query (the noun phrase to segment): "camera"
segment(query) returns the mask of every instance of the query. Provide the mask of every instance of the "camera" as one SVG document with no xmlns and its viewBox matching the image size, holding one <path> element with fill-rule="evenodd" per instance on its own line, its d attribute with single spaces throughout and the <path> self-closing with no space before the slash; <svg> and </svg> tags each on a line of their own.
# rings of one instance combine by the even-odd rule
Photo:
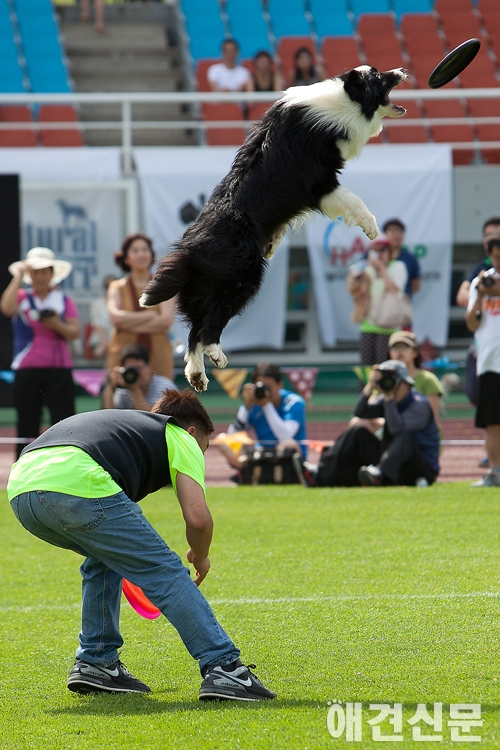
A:
<svg viewBox="0 0 500 750">
<path fill-rule="evenodd" d="M 481 282 L 484 287 L 488 288 L 494 286 L 495 283 L 499 275 L 495 268 L 491 268 L 484 273 Z"/>
<path fill-rule="evenodd" d="M 131 366 L 129 367 L 121 367 L 119 371 L 123 379 L 128 385 L 132 385 L 136 383 L 139 377 L 139 370 L 136 368 Z"/>
<path fill-rule="evenodd" d="M 396 372 L 388 370 L 382 372 L 383 373 L 381 377 L 376 384 L 377 388 L 385 392 L 388 392 L 394 389 L 398 384 L 400 380 Z"/>
<path fill-rule="evenodd" d="M 40 312 L 40 318 L 47 318 L 52 317 L 56 315 L 56 312 L 53 310 L 49 309 L 45 309 Z"/>
<path fill-rule="evenodd" d="M 270 392 L 270 388 L 262 382 L 260 381 L 255 384 L 254 389 L 254 397 L 259 400 L 265 398 Z"/>
</svg>

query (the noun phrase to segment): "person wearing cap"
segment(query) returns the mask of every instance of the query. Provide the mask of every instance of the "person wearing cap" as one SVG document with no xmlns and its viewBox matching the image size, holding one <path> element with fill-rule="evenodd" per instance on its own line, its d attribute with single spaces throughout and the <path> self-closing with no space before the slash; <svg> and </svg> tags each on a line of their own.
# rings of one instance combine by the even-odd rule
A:
<svg viewBox="0 0 500 750">
<path fill-rule="evenodd" d="M 362 424 L 350 427 L 337 440 L 328 453 L 323 454 L 316 471 L 311 471 L 311 467 L 305 464 L 302 469 L 294 462 L 299 477 L 305 486 L 336 486 L 429 485 L 434 482 L 439 472 L 439 437 L 438 430 L 429 401 L 413 387 L 415 383 L 404 363 L 397 360 L 388 360 L 372 368 L 368 381 L 359 397 L 354 410 L 355 416 L 364 419 L 384 418 L 384 429 L 381 441 Z M 380 395 L 374 396 L 374 391 L 378 391 Z"/>
<path fill-rule="evenodd" d="M 386 360 L 388 355 L 388 342 L 390 335 L 403 326 L 401 325 L 390 328 L 382 327 L 377 321 L 377 311 L 383 303 L 384 295 L 389 292 L 398 293 L 403 293 L 407 283 L 408 273 L 405 264 L 399 260 L 391 260 L 391 246 L 385 235 L 381 235 L 370 243 L 366 264 L 361 269 L 357 263 L 350 269 L 348 277 L 348 290 L 355 302 L 355 322 L 360 322 L 360 357 L 362 366 L 370 366 Z"/>
<path fill-rule="evenodd" d="M 391 248 L 391 259 L 403 262 L 407 268 L 408 276 L 405 292 L 410 298 L 421 289 L 421 270 L 420 265 L 416 257 L 404 247 L 404 239 L 406 228 L 403 222 L 398 218 L 393 218 L 386 221 L 383 225 L 383 232 L 389 241 Z"/>
<path fill-rule="evenodd" d="M 52 425 L 74 414 L 74 385 L 72 375 L 73 366 L 69 343 L 80 336 L 80 327 L 77 308 L 73 300 L 57 287 L 71 272 L 73 266 L 67 261 L 57 259 L 51 249 L 43 247 L 34 247 L 29 250 L 25 259 L 11 264 L 9 270 L 13 277 L 0 299 L 0 310 L 6 316 L 12 318 L 14 355 L 11 367 L 15 372 L 13 396 L 17 415 L 17 437 L 26 442 L 39 436 L 43 404 L 47 403 Z M 17 446 L 17 458 L 24 446 L 21 441 Z M 22 289 L 22 283 L 29 284 L 29 289 Z"/>
</svg>

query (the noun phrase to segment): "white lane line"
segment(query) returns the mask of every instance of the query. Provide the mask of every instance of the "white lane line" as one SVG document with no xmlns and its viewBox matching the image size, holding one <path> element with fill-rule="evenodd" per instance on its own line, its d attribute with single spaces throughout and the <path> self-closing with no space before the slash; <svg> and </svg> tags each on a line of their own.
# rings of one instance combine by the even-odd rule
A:
<svg viewBox="0 0 500 750">
<path fill-rule="evenodd" d="M 464 593 L 454 592 L 447 593 L 423 594 L 406 594 L 402 593 L 386 594 L 335 595 L 325 596 L 295 597 L 222 599 L 212 598 L 208 599 L 211 605 L 220 606 L 265 605 L 333 602 L 362 601 L 373 601 L 400 600 L 404 601 L 419 600 L 441 600 L 495 598 L 500 598 L 500 592 L 468 592 Z M 55 611 L 59 610 L 80 609 L 81 603 L 69 603 L 56 605 L 48 604 L 42 604 L 30 606 L 0 606 L 0 612 L 17 612 L 26 613 L 46 610 Z"/>
</svg>

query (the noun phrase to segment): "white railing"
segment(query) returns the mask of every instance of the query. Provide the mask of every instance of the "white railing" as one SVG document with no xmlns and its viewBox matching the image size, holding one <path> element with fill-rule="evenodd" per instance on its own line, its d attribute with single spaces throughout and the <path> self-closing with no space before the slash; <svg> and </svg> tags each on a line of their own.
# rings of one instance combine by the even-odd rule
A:
<svg viewBox="0 0 500 750">
<path fill-rule="evenodd" d="M 231 102 L 242 103 L 274 102 L 279 97 L 280 93 L 268 92 L 251 93 L 241 92 L 185 92 L 139 93 L 127 93 L 6 94 L 0 92 L 0 105 L 24 105 L 29 106 L 47 104 L 61 105 L 108 104 L 120 105 L 120 118 L 115 120 L 66 122 L 41 122 L 37 120 L 29 122 L 0 122 L 0 131 L 5 130 L 106 130 L 121 131 L 121 143 L 124 175 L 130 175 L 132 170 L 133 131 L 138 130 L 197 130 L 202 132 L 210 128 L 249 128 L 253 122 L 248 120 L 226 121 L 203 121 L 196 106 L 205 103 Z M 437 91 L 424 89 L 407 89 L 392 92 L 391 98 L 395 101 L 469 100 L 473 99 L 500 100 L 500 87 L 488 89 L 450 89 Z M 193 105 L 192 118 L 180 120 L 133 120 L 133 104 L 184 104 Z M 458 118 L 385 118 L 383 127 L 408 127 L 416 125 L 449 125 L 500 124 L 500 117 L 467 117 Z M 452 142 L 453 149 L 500 149 L 500 141 L 483 141 Z"/>
</svg>

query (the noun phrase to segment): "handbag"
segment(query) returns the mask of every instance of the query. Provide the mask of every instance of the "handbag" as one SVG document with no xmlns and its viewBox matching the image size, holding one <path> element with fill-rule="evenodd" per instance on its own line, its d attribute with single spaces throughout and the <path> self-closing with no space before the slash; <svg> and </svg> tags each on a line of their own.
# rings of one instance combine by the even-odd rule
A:
<svg viewBox="0 0 500 750">
<path fill-rule="evenodd" d="M 242 450 L 238 459 L 242 479 L 241 484 L 253 485 L 270 484 L 299 484 L 299 479 L 293 465 L 292 456 L 297 452 L 295 448 L 289 447 L 282 449 L 275 446 L 265 447 L 243 446 Z"/>
<path fill-rule="evenodd" d="M 374 304 L 370 312 L 370 319 L 378 327 L 389 329 L 397 329 L 411 324 L 413 320 L 413 311 L 408 296 L 401 291 L 396 292 L 386 291 Z"/>
</svg>

